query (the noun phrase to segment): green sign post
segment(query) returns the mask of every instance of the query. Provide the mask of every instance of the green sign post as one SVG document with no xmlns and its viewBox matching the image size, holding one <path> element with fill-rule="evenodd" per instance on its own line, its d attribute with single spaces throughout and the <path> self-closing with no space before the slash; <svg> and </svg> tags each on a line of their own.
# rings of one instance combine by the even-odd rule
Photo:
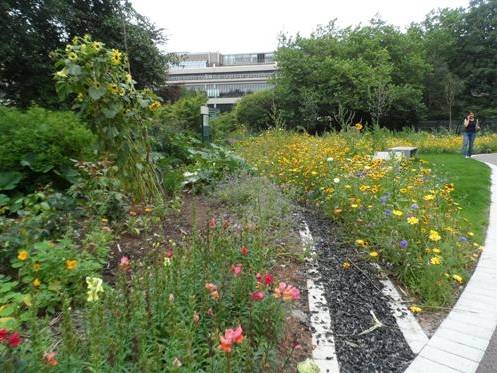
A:
<svg viewBox="0 0 497 373">
<path fill-rule="evenodd" d="M 208 142 L 209 140 L 209 110 L 208 106 L 201 106 L 200 110 L 202 117 L 202 141 L 204 142 Z"/>
</svg>

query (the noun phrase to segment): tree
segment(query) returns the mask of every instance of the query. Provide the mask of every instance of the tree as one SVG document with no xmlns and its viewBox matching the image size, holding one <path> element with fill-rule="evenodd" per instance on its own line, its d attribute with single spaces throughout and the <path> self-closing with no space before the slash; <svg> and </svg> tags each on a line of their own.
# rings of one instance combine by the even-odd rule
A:
<svg viewBox="0 0 497 373">
<path fill-rule="evenodd" d="M 392 97 L 390 89 L 388 85 L 384 82 L 380 82 L 376 87 L 368 87 L 368 105 L 370 114 L 372 118 L 373 124 L 379 125 L 380 120 L 383 116 L 389 109 L 391 105 L 392 101 Z"/>
<path fill-rule="evenodd" d="M 452 129 L 452 113 L 456 100 L 456 96 L 461 89 L 461 83 L 459 79 L 453 74 L 449 73 L 445 82 L 445 96 L 447 107 L 449 114 L 449 131 L 453 130 Z"/>
<path fill-rule="evenodd" d="M 56 101 L 52 76 L 54 72 L 49 53 L 55 49 L 62 48 L 75 36 L 91 34 L 94 39 L 104 42 L 107 47 L 119 49 L 127 52 L 130 59 L 130 67 L 138 88 L 157 89 L 165 83 L 169 57 L 158 48 L 167 41 L 163 31 L 154 26 L 149 20 L 136 12 L 128 1 L 111 0 L 7 0 L 0 3 L 0 16 L 2 20 L 0 24 L 0 93 L 7 99 L 21 106 L 26 106 L 33 102 L 46 106 L 55 106 Z"/>
</svg>

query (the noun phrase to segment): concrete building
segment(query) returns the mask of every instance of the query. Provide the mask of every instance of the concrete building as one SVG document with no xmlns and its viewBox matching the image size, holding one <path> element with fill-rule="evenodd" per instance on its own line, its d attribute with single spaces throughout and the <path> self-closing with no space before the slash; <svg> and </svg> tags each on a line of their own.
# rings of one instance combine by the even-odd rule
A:
<svg viewBox="0 0 497 373">
<path fill-rule="evenodd" d="M 192 90 L 205 91 L 208 97 L 208 106 L 222 110 L 229 108 L 240 99 L 243 95 L 272 87 L 268 81 L 275 73 L 277 68 L 273 58 L 274 53 L 224 54 L 216 52 L 203 53 L 180 54 L 180 62 L 176 65 L 170 66 L 167 85 L 178 85 Z"/>
</svg>

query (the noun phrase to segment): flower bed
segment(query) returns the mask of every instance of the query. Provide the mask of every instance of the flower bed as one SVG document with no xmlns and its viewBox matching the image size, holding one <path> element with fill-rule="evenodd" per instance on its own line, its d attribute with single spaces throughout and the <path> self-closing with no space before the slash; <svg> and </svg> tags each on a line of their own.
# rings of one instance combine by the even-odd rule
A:
<svg viewBox="0 0 497 373">
<path fill-rule="evenodd" d="M 386 161 L 374 160 L 371 154 L 378 145 L 375 133 L 362 134 L 359 129 L 343 134 L 334 134 L 320 137 L 276 131 L 268 132 L 240 143 L 238 147 L 240 154 L 262 174 L 267 175 L 305 200 L 315 201 L 330 217 L 342 225 L 349 233 L 351 242 L 373 261 L 382 261 L 412 293 L 418 295 L 425 304 L 435 306 L 452 303 L 453 289 L 466 281 L 471 264 L 478 257 L 481 247 L 478 243 L 472 241 L 473 234 L 460 214 L 460 207 L 451 196 L 455 186 L 438 175 L 427 162 L 418 160 Z M 382 139 L 396 144 L 392 138 Z"/>
</svg>

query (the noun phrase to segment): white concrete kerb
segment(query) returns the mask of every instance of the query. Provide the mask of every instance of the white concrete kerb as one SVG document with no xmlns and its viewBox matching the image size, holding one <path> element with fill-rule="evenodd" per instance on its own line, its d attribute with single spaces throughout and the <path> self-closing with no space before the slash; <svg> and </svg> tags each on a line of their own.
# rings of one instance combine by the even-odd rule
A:
<svg viewBox="0 0 497 373">
<path fill-rule="evenodd" d="M 308 250 L 311 254 L 311 259 L 309 260 L 310 268 L 307 273 L 308 277 L 307 282 L 309 310 L 311 315 L 310 320 L 312 331 L 313 359 L 319 367 L 321 372 L 326 373 L 336 373 L 340 372 L 335 349 L 335 342 L 333 336 L 333 332 L 329 310 L 326 299 L 324 295 L 324 289 L 322 285 L 318 283 L 319 273 L 316 269 L 317 266 L 314 259 L 315 253 L 314 241 L 312 235 L 306 222 L 303 222 L 303 229 L 299 231 L 304 250 Z"/>
<path fill-rule="evenodd" d="M 497 325 L 497 166 L 485 162 L 491 169 L 491 202 L 489 216 L 489 222 L 484 249 L 474 272 L 462 294 L 449 314 L 432 337 L 407 369 L 408 373 L 446 372 L 463 373 L 475 373 Z"/>
</svg>

